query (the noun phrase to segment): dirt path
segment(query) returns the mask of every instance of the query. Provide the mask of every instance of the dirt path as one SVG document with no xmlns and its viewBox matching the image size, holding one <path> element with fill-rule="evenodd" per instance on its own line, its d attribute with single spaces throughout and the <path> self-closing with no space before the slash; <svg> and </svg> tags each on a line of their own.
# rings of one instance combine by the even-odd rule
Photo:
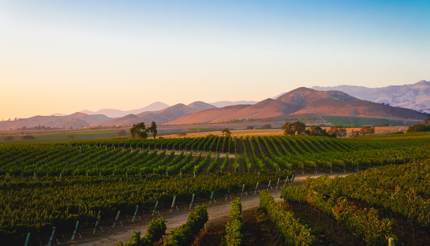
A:
<svg viewBox="0 0 430 246">
<path fill-rule="evenodd" d="M 83 245 L 87 246 L 94 245 L 114 245 L 119 241 L 128 241 L 134 231 L 139 231 L 143 233 L 147 230 L 148 220 L 143 223 L 136 224 L 117 228 L 116 232 L 102 233 L 97 237 L 90 238 L 71 243 L 68 245 Z M 171 212 L 167 211 L 160 213 L 166 220 L 168 232 L 179 226 L 185 222 L 190 211 L 188 210 L 182 210 Z M 231 200 L 223 201 L 219 200 L 208 206 L 209 221 L 218 219 L 229 214 Z M 259 199 L 258 194 L 249 194 L 251 195 L 242 197 L 242 209 L 246 210 L 258 207 L 259 205 Z M 308 175 L 304 176 L 297 176 L 293 182 L 297 183 L 303 182 L 307 178 L 314 178 L 322 175 Z M 271 191 L 272 195 L 275 199 L 280 199 L 280 191 L 278 190 Z M 331 175 L 334 176 L 345 176 L 348 174 L 341 174 L 339 175 Z"/>
</svg>

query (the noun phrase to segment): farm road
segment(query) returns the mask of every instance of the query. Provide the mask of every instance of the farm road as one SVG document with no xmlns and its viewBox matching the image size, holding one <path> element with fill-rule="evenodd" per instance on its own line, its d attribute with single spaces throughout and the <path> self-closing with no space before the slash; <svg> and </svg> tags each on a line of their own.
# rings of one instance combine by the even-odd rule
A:
<svg viewBox="0 0 430 246">
<path fill-rule="evenodd" d="M 68 245 L 79 245 L 90 246 L 94 245 L 98 246 L 105 245 L 114 245 L 119 241 L 127 242 L 134 231 L 140 231 L 143 235 L 147 229 L 148 221 L 143 223 L 130 225 L 129 226 L 119 227 L 117 231 L 106 233 L 101 233 L 98 237 L 90 238 L 71 243 Z M 167 227 L 167 231 L 171 231 L 185 222 L 190 211 L 188 210 L 182 210 L 173 212 L 165 211 L 160 214 L 166 219 Z M 223 201 L 225 200 L 220 200 L 215 203 L 209 205 L 208 207 L 209 221 L 221 218 L 229 215 L 231 200 Z M 246 210 L 258 207 L 259 205 L 259 198 L 258 194 L 251 194 L 248 196 L 242 198 L 242 210 Z M 307 178 L 314 178 L 322 175 L 306 175 L 304 176 L 297 176 L 294 181 L 296 183 L 301 183 Z M 280 190 L 275 190 L 271 192 L 273 197 L 278 200 L 280 200 Z M 332 175 L 329 177 L 341 176 L 345 176 L 349 174 L 341 174 L 337 175 Z"/>
</svg>

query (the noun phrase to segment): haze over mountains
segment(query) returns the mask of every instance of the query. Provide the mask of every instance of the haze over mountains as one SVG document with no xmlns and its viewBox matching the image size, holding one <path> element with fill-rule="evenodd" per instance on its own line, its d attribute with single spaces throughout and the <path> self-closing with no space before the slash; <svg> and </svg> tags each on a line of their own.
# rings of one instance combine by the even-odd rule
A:
<svg viewBox="0 0 430 246">
<path fill-rule="evenodd" d="M 96 111 L 84 110 L 80 112 L 91 115 L 96 114 L 102 114 L 112 118 L 123 117 L 130 114 L 139 114 L 144 112 L 153 111 L 159 111 L 168 108 L 169 106 L 168 104 L 161 102 L 154 102 L 142 108 L 131 110 L 108 109 L 101 109 Z M 257 101 L 243 100 L 241 101 L 221 101 L 210 103 L 209 104 L 219 108 L 234 105 L 242 105 L 244 104 L 249 105 L 257 103 L 255 102 Z"/>
<path fill-rule="evenodd" d="M 384 103 L 393 106 L 412 109 L 423 112 L 430 113 L 430 81 L 423 80 L 413 84 L 398 85 L 376 88 L 371 88 L 360 86 L 343 85 L 332 87 L 314 87 L 314 89 L 321 90 L 336 90 L 344 92 L 350 95 L 364 100 L 368 100 L 373 102 Z"/>
<path fill-rule="evenodd" d="M 149 122 L 154 121 L 161 125 L 184 125 L 233 122 L 238 121 L 284 119 L 288 117 L 310 116 L 327 116 L 350 117 L 417 121 L 429 118 L 428 114 L 409 109 L 393 106 L 397 104 L 406 107 L 418 106 L 420 110 L 425 111 L 429 109 L 430 82 L 422 81 L 413 85 L 397 86 L 392 86 L 384 88 L 371 88 L 352 86 L 335 87 L 339 90 L 329 90 L 325 87 L 318 90 L 302 87 L 283 94 L 275 99 L 270 98 L 256 103 L 252 101 L 224 102 L 219 102 L 211 104 L 200 101 L 193 102 L 187 105 L 181 103 L 170 106 L 160 102 L 153 103 L 143 108 L 126 111 L 111 109 L 105 109 L 94 112 L 87 111 L 61 116 L 38 116 L 10 121 L 0 121 L 0 130 L 13 130 L 29 128 L 40 128 L 77 129 L 97 127 L 117 127 L 130 126 L 139 122 Z M 365 97 L 380 103 L 371 102 L 354 97 L 340 90 L 346 91 L 356 95 L 361 98 Z"/>
<path fill-rule="evenodd" d="M 125 116 L 129 114 L 137 114 L 148 111 L 155 111 L 162 110 L 170 106 L 162 102 L 154 102 L 142 108 L 131 110 L 108 109 L 102 109 L 95 111 L 91 111 L 85 110 L 81 111 L 82 113 L 91 114 L 103 114 L 107 116 L 112 118 L 121 117 Z"/>
</svg>

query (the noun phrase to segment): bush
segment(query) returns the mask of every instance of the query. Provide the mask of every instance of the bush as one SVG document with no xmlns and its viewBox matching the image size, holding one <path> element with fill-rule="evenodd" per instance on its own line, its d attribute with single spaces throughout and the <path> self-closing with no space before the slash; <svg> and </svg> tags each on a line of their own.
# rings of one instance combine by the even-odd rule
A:
<svg viewBox="0 0 430 246">
<path fill-rule="evenodd" d="M 241 202 L 239 198 L 235 198 L 232 202 L 230 214 L 230 218 L 225 227 L 225 237 L 226 245 L 229 246 L 235 246 L 242 245 L 242 230 L 243 226 L 242 215 L 242 211 Z"/>
<path fill-rule="evenodd" d="M 430 131 L 430 125 L 422 124 L 415 124 L 417 125 L 410 126 L 407 131 L 408 132 L 421 132 Z"/>
<path fill-rule="evenodd" d="M 134 232 L 131 239 L 126 243 L 120 242 L 116 245 L 121 246 L 151 246 L 155 243 L 159 241 L 165 233 L 166 229 L 166 226 L 165 219 L 161 217 L 157 217 L 157 218 L 152 219 L 149 225 L 148 230 L 144 237 L 142 239 L 140 232 Z"/>
<path fill-rule="evenodd" d="M 277 229 L 280 233 L 286 245 L 299 245 L 303 246 L 308 245 L 312 245 L 314 238 L 312 234 L 310 229 L 306 226 L 300 223 L 294 216 L 293 211 L 288 211 L 283 209 L 281 204 L 275 202 L 272 196 L 267 192 L 260 192 L 260 207 L 268 214 L 269 220 L 273 222 Z"/>
<path fill-rule="evenodd" d="M 197 206 L 190 214 L 187 219 L 187 222 L 168 234 L 166 239 L 164 240 L 163 245 L 168 246 L 188 246 L 193 244 L 194 238 L 200 231 L 204 226 L 208 219 L 207 206 Z"/>
</svg>

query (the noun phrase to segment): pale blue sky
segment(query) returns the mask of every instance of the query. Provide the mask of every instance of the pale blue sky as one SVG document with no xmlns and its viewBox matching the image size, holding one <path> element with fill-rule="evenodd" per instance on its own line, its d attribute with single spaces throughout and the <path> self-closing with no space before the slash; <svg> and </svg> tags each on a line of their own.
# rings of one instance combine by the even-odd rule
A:
<svg viewBox="0 0 430 246">
<path fill-rule="evenodd" d="M 251 99 L 258 100 L 273 96 L 300 86 L 351 84 L 374 87 L 395 84 L 411 83 L 424 79 L 430 79 L 430 1 L 377 1 L 331 1 L 325 0 L 267 1 L 118 1 L 38 1 L 0 0 L 0 119 L 17 116 L 22 117 L 36 114 L 69 113 L 83 109 L 96 109 L 110 107 L 123 109 L 138 108 L 154 101 L 163 101 L 170 104 L 181 102 Z"/>
</svg>

